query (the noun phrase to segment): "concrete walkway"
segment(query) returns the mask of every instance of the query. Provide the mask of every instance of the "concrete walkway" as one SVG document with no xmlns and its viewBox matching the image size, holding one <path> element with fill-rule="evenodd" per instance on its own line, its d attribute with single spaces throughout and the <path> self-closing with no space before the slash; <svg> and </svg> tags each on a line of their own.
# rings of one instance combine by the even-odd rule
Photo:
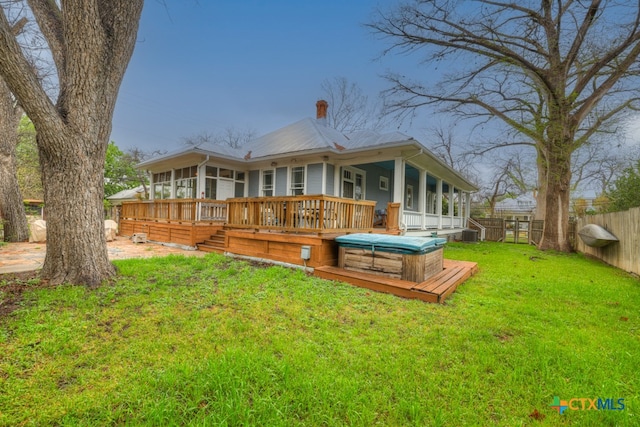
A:
<svg viewBox="0 0 640 427">
<path fill-rule="evenodd" d="M 13 273 L 38 270 L 42 267 L 46 252 L 46 243 L 8 243 L 0 246 L 0 274 Z M 109 259 L 113 260 L 131 258 L 147 258 L 161 256 L 165 256 L 171 254 L 179 254 L 193 256 L 202 256 L 207 255 L 201 251 L 183 249 L 149 242 L 134 244 L 129 238 L 123 237 L 118 237 L 115 241 L 107 242 Z"/>
</svg>

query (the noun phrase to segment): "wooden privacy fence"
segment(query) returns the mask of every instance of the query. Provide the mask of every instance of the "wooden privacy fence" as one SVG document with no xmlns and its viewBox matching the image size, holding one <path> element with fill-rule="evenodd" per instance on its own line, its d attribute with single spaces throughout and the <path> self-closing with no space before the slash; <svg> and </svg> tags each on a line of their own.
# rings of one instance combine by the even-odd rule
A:
<svg viewBox="0 0 640 427">
<path fill-rule="evenodd" d="M 489 241 L 513 243 L 538 244 L 542 236 L 544 221 L 540 220 L 509 220 L 502 218 L 475 218 L 472 220 L 485 228 L 485 240 Z M 479 229 L 473 222 L 469 222 L 469 228 L 479 230 Z"/>
<path fill-rule="evenodd" d="M 578 233 L 586 224 L 596 224 L 606 229 L 619 239 L 619 242 L 600 248 L 595 248 L 585 245 L 579 237 L 575 238 L 576 243 L 575 247 L 578 251 L 600 259 L 609 264 L 629 272 L 640 274 L 640 206 L 626 211 L 585 216 L 577 219 L 575 229 Z"/>
</svg>

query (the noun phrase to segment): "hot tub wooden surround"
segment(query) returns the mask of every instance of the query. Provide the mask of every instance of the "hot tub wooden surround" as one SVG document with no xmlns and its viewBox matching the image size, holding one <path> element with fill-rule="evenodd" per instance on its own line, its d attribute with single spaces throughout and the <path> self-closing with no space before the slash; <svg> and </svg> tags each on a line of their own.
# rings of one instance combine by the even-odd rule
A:
<svg viewBox="0 0 640 427">
<path fill-rule="evenodd" d="M 406 298 L 418 299 L 433 303 L 444 303 L 445 299 L 454 292 L 459 285 L 476 273 L 478 268 L 476 262 L 459 261 L 444 259 L 443 263 L 444 269 L 426 280 L 420 283 L 372 274 L 359 271 L 346 270 L 338 267 L 326 266 L 315 268 L 314 275 L 326 279 L 346 282 L 353 285 Z"/>
</svg>

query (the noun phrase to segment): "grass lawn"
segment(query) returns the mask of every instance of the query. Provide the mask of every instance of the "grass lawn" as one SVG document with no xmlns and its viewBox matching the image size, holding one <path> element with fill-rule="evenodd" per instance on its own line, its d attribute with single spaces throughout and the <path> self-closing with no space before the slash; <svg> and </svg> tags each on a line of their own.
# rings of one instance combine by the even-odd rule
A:
<svg viewBox="0 0 640 427">
<path fill-rule="evenodd" d="M 480 272 L 458 288 L 445 305 L 428 304 L 310 277 L 298 270 L 253 265 L 214 254 L 201 258 L 173 256 L 164 258 L 117 261 L 121 275 L 113 282 L 95 289 L 67 286 L 52 288 L 38 286 L 37 280 L 23 281 L 26 290 L 14 311 L 0 318 L 0 425 L 252 425 L 267 426 L 418 425 L 441 426 L 594 425 L 640 426 L 640 281 L 625 273 L 579 255 L 544 253 L 526 245 L 486 244 L 448 244 L 445 257 L 479 262 Z M 595 399 L 623 399 L 624 410 L 566 410 L 562 416 L 550 407 L 555 396 L 567 401 L 573 398 Z M 11 281 L 0 278 L 0 300 L 7 296 Z M 589 400 L 576 401 L 571 406 L 589 408 Z"/>
</svg>

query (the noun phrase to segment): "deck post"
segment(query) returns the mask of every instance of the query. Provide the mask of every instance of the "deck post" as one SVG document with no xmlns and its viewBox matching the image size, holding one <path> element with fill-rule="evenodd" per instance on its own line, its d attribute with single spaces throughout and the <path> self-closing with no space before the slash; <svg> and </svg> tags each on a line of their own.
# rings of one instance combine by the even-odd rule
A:
<svg viewBox="0 0 640 427">
<path fill-rule="evenodd" d="M 421 213 L 421 230 L 426 230 L 426 226 L 427 198 L 426 196 L 427 192 L 427 171 L 423 169 L 420 169 L 419 183 L 418 196 L 419 210 Z"/>
<path fill-rule="evenodd" d="M 436 212 L 438 215 L 438 229 L 442 229 L 442 207 L 443 187 L 443 183 L 442 179 L 438 178 L 437 177 L 436 192 Z"/>
</svg>

